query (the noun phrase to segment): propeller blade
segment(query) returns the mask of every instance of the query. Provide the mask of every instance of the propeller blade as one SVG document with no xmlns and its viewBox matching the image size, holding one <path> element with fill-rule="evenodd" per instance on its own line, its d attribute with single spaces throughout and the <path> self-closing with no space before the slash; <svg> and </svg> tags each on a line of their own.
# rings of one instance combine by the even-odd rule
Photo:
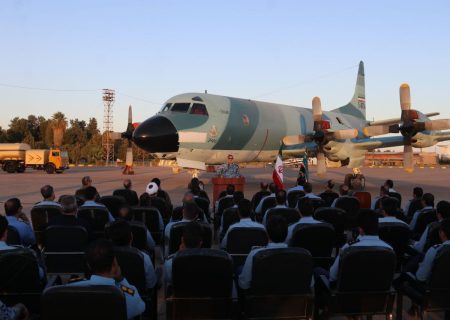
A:
<svg viewBox="0 0 450 320">
<path fill-rule="evenodd" d="M 314 122 L 322 121 L 322 114 L 321 101 L 319 97 L 314 97 L 312 101 L 312 108 L 313 118 Z"/>
<path fill-rule="evenodd" d="M 305 141 L 305 136 L 301 135 L 293 135 L 289 136 L 285 136 L 283 139 L 283 144 L 288 146 L 291 145 L 303 144 Z"/>
<path fill-rule="evenodd" d="M 335 139 L 341 139 L 343 140 L 348 139 L 352 139 L 357 137 L 358 135 L 358 130 L 356 129 L 343 129 L 341 130 L 337 130 L 332 132 L 334 140 Z"/>
<path fill-rule="evenodd" d="M 403 111 L 410 110 L 411 108 L 411 103 L 410 88 L 408 84 L 405 83 L 400 86 L 400 100 L 401 110 Z"/>
<path fill-rule="evenodd" d="M 411 173 L 414 171 L 413 158 L 413 149 L 411 145 L 405 144 L 404 147 L 404 156 L 403 154 L 404 160 L 403 159 L 404 164 L 404 168 L 406 172 Z"/>
<path fill-rule="evenodd" d="M 425 121 L 424 124 L 425 130 L 431 131 L 435 131 L 446 130 L 450 129 L 450 119 L 441 119 L 437 120 Z"/>
<path fill-rule="evenodd" d="M 133 165 L 133 156 L 132 147 L 128 147 L 127 149 L 126 156 L 126 160 L 125 162 L 126 166 L 132 167 Z"/>
<path fill-rule="evenodd" d="M 325 157 L 324 153 L 320 152 L 318 153 L 317 154 L 317 175 L 321 177 L 325 176 L 326 172 L 326 166 Z"/>
<path fill-rule="evenodd" d="M 390 125 L 373 125 L 375 126 L 371 126 L 365 127 L 363 129 L 363 134 L 368 137 L 382 135 L 390 133 Z"/>
<path fill-rule="evenodd" d="M 128 124 L 132 124 L 132 107 L 130 104 L 128 112 Z"/>
</svg>

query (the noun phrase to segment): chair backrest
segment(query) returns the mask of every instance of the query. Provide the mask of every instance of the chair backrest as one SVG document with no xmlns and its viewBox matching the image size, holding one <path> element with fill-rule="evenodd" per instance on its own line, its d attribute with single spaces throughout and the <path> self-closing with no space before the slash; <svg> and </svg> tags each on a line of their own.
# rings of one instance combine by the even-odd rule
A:
<svg viewBox="0 0 450 320">
<path fill-rule="evenodd" d="M 379 224 L 379 235 L 380 239 L 384 241 L 390 245 L 393 249 L 398 257 L 403 257 L 408 247 L 411 237 L 411 232 L 409 226 L 405 224 L 397 222 L 384 222 Z"/>
<path fill-rule="evenodd" d="M 139 221 L 131 221 L 130 224 L 132 232 L 133 237 L 131 246 L 138 249 L 146 251 L 150 248 L 147 247 L 147 229 L 145 225 L 141 222 Z M 105 236 L 110 239 L 110 224 L 105 225 Z"/>
<path fill-rule="evenodd" d="M 224 251 L 212 249 L 187 249 L 177 253 L 173 259 L 172 269 L 173 293 L 175 297 L 195 297 L 218 298 L 231 297 L 232 292 L 233 274 L 233 270 L 231 257 Z"/>
<path fill-rule="evenodd" d="M 263 200 L 261 212 L 261 217 L 263 217 L 267 210 L 276 206 L 276 201 L 275 197 L 268 197 Z"/>
<path fill-rule="evenodd" d="M 415 229 L 414 227 L 413 233 L 418 234 L 422 234 L 424 231 L 427 225 L 433 222 L 437 221 L 436 210 L 434 209 L 430 209 L 432 210 L 424 210 L 420 211 L 419 215 L 416 222 Z"/>
<path fill-rule="evenodd" d="M 126 320 L 127 316 L 126 303 L 124 295 L 118 288 L 114 286 L 94 285 L 88 286 L 56 286 L 48 288 L 43 293 L 41 300 L 41 315 L 42 319 L 51 320 L 55 320 L 66 319 L 70 320 L 83 319 L 91 320 L 98 319 L 109 319 Z"/>
<path fill-rule="evenodd" d="M 254 194 L 251 201 L 253 210 L 255 210 L 262 198 L 271 194 L 270 193 L 269 191 L 258 191 L 258 192 Z"/>
<path fill-rule="evenodd" d="M 314 211 L 317 210 L 317 209 L 325 206 L 324 204 L 325 202 L 320 198 L 313 198 L 307 197 L 303 197 L 299 199 L 297 203 L 297 208 L 299 208 L 300 204 L 304 201 L 310 201 L 310 202 L 314 209 Z"/>
<path fill-rule="evenodd" d="M 137 195 L 137 194 L 132 191 L 133 190 L 123 189 L 118 189 L 113 192 L 113 196 L 117 196 L 123 198 L 127 204 L 131 206 L 135 206 L 138 205 L 139 198 L 138 200 Z"/>
<path fill-rule="evenodd" d="M 298 210 L 294 208 L 275 208 L 277 207 L 269 209 L 266 213 L 266 221 L 270 221 L 268 220 L 273 216 L 281 216 L 287 220 L 288 225 L 292 224 L 296 222 L 300 219 L 300 216 Z"/>
<path fill-rule="evenodd" d="M 154 207 L 137 207 L 132 207 L 131 212 L 132 221 L 136 221 L 144 223 L 144 224 L 151 234 L 156 244 L 161 244 L 163 240 L 163 233 L 161 230 L 165 229 L 160 224 L 160 213 L 158 209 Z"/>
<path fill-rule="evenodd" d="M 6 250 L 0 251 L 0 293 L 23 293 L 40 292 L 42 288 L 40 280 L 38 264 L 36 258 L 30 249 L 22 248 L 18 248 L 13 250 Z"/>
<path fill-rule="evenodd" d="M 234 208 L 232 207 L 225 210 L 224 209 L 223 215 L 222 222 L 223 220 L 222 231 L 223 236 L 227 231 L 230 225 L 231 225 L 240 221 L 237 208 Z"/>
<path fill-rule="evenodd" d="M 184 226 L 190 222 L 181 222 L 173 225 L 170 231 L 170 236 L 168 250 L 169 255 L 174 253 L 178 251 L 180 245 L 183 232 Z M 212 231 L 209 225 L 199 222 L 202 227 L 203 234 L 202 235 L 202 248 L 211 248 L 212 242 Z"/>
<path fill-rule="evenodd" d="M 157 208 L 162 217 L 163 221 L 166 223 L 169 221 L 171 216 L 171 212 L 169 207 L 167 203 L 164 199 L 157 197 L 150 197 L 150 206 L 153 207 Z"/>
<path fill-rule="evenodd" d="M 330 207 L 334 201 L 335 199 L 339 197 L 339 194 L 335 192 L 324 192 L 319 195 L 323 200 L 324 202 L 324 207 Z"/>
<path fill-rule="evenodd" d="M 44 246 L 46 252 L 84 252 L 88 244 L 88 234 L 85 228 L 81 226 L 60 226 L 56 225 L 47 227 L 44 234 Z"/>
<path fill-rule="evenodd" d="M 36 236 L 36 239 L 39 244 L 42 243 L 42 234 L 48 224 L 48 221 L 52 219 L 54 216 L 62 214 L 62 209 L 57 206 L 45 206 L 35 206 L 32 208 L 30 213 L 33 229 Z"/>
<path fill-rule="evenodd" d="M 137 288 L 141 296 L 146 294 L 145 270 L 144 265 L 144 258 L 142 253 L 136 248 L 128 246 L 115 246 L 114 249 L 115 255 L 119 264 L 120 265 L 123 277 L 126 278 L 129 283 Z"/>
<path fill-rule="evenodd" d="M 9 245 L 22 245 L 22 243 L 20 235 L 17 229 L 14 227 L 10 225 L 9 225 L 7 229 L 8 231 L 6 242 Z"/>
<path fill-rule="evenodd" d="M 171 219 L 172 222 L 177 221 L 181 221 L 183 216 L 183 206 L 178 206 L 173 209 Z"/>
<path fill-rule="evenodd" d="M 253 260 L 252 278 L 251 289 L 252 293 L 262 295 L 266 294 L 270 295 L 283 294 L 297 294 L 308 293 L 311 291 L 310 287 L 313 271 L 313 263 L 311 255 L 307 250 L 300 248 L 275 248 L 260 251 L 254 255 Z"/>
<path fill-rule="evenodd" d="M 292 238 L 289 244 L 292 247 L 298 247 L 303 248 L 309 251 L 313 257 L 330 257 L 336 241 L 336 235 L 334 229 L 332 225 L 328 223 L 318 223 L 316 224 L 298 224 L 294 229 L 293 233 Z"/>
<path fill-rule="evenodd" d="M 325 207 L 321 208 L 318 208 L 314 213 L 314 215 L 315 219 L 329 223 L 334 227 L 336 234 L 342 234 L 345 230 L 345 212 L 343 209 L 337 208 L 332 208 Z"/>
<path fill-rule="evenodd" d="M 399 207 L 401 207 L 402 199 L 402 197 L 400 193 L 396 192 L 388 192 L 389 197 L 392 197 L 397 199 L 398 201 Z"/>
<path fill-rule="evenodd" d="M 120 208 L 126 203 L 125 199 L 119 196 L 113 196 L 115 195 L 111 196 L 102 196 L 99 201 L 101 203 L 106 206 L 113 217 L 116 218 L 118 217 Z"/>
<path fill-rule="evenodd" d="M 431 275 L 428 281 L 428 288 L 432 290 L 440 290 L 444 289 L 448 291 L 450 288 L 450 275 L 449 271 L 450 267 L 450 246 L 446 245 L 441 247 L 435 257 L 433 264 Z"/>
<path fill-rule="evenodd" d="M 208 199 L 200 197 L 195 197 L 194 200 L 197 205 L 203 212 L 206 216 L 207 217 L 209 217 L 209 207 L 210 203 Z"/>
<path fill-rule="evenodd" d="M 217 215 L 220 216 L 223 214 L 223 211 L 233 206 L 234 204 L 234 202 L 233 197 L 223 197 L 218 200 L 217 213 Z"/>
<path fill-rule="evenodd" d="M 396 259 L 394 251 L 384 247 L 372 247 L 355 246 L 344 249 L 341 253 L 340 258 L 337 285 L 337 290 L 341 292 L 362 292 L 387 291 L 391 287 L 396 265 Z"/>
<path fill-rule="evenodd" d="M 298 200 L 303 197 L 304 197 L 305 193 L 304 191 L 298 190 L 294 190 L 289 192 L 288 191 L 287 198 L 288 206 L 292 208 L 295 208 L 297 205 Z"/>
<path fill-rule="evenodd" d="M 364 209 L 370 209 L 372 200 L 371 199 L 371 193 L 366 191 L 358 191 L 352 194 L 354 195 L 352 196 L 357 197 L 360 203 L 360 207 Z"/>
<path fill-rule="evenodd" d="M 347 197 L 340 197 L 336 202 L 335 207 L 338 208 L 343 209 L 345 212 L 345 228 L 348 229 L 356 227 L 357 221 L 356 221 L 358 213 L 360 208 L 360 204 L 358 198 L 349 196 L 345 196 Z"/>
<path fill-rule="evenodd" d="M 267 234 L 265 230 L 261 228 L 255 228 L 237 227 L 229 230 L 227 237 L 227 252 L 231 254 L 248 254 L 254 246 L 266 246 L 268 242 Z"/>
<path fill-rule="evenodd" d="M 101 236 L 104 232 L 105 225 L 109 222 L 109 213 L 107 208 L 92 206 L 93 207 L 87 206 L 83 206 L 78 209 L 77 216 L 87 221 L 91 226 L 94 232 L 97 236 Z"/>
</svg>

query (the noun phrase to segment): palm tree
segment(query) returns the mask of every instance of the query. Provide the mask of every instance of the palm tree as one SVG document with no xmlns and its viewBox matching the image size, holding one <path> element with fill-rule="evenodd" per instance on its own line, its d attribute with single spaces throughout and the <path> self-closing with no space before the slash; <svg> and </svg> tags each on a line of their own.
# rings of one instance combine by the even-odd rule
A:
<svg viewBox="0 0 450 320">
<path fill-rule="evenodd" d="M 62 112 L 57 112 L 52 116 L 51 123 L 51 127 L 53 131 L 53 143 L 55 147 L 61 147 L 63 140 L 64 134 L 67 127 L 67 120 L 65 116 Z"/>
</svg>

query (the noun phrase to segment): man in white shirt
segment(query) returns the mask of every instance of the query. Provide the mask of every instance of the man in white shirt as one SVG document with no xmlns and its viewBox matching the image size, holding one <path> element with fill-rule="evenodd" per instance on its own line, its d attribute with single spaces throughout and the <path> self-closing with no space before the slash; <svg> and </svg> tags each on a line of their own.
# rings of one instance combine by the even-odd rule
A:
<svg viewBox="0 0 450 320">
<path fill-rule="evenodd" d="M 414 214 L 412 219 L 410 223 L 410 229 L 413 230 L 415 229 L 417 222 L 417 221 L 419 217 L 422 212 L 429 211 L 434 209 L 434 195 L 430 193 L 425 193 L 423 196 L 422 201 L 423 207 L 421 210 L 417 210 Z"/>
<path fill-rule="evenodd" d="M 287 195 L 285 190 L 280 190 L 278 191 L 277 191 L 275 196 L 276 200 L 276 206 L 272 208 L 268 209 L 264 215 L 263 220 L 263 225 L 266 226 L 267 224 L 267 217 L 269 212 L 274 209 L 279 208 L 287 208 L 286 202 L 287 200 Z"/>
<path fill-rule="evenodd" d="M 275 198 L 275 193 L 276 193 L 278 189 L 275 183 L 270 183 L 269 186 L 269 190 L 271 193 L 271 194 L 267 196 L 262 198 L 259 203 L 255 210 L 255 213 L 260 216 L 261 216 L 266 212 L 262 212 L 262 209 L 264 201 L 268 198 Z"/>
<path fill-rule="evenodd" d="M 305 182 L 304 189 L 305 195 L 304 197 L 312 199 L 321 199 L 321 198 L 313 193 L 313 188 L 311 183 L 307 182 L 306 184 Z"/>
<path fill-rule="evenodd" d="M 98 197 L 98 193 L 96 188 L 92 186 L 89 186 L 84 189 L 84 193 L 85 201 L 83 205 L 79 208 L 88 207 L 97 207 L 106 209 L 108 208 L 104 205 L 100 203 L 96 202 L 96 200 Z M 113 222 L 115 220 L 112 216 L 108 209 L 108 216 L 109 222 Z"/>
<path fill-rule="evenodd" d="M 407 227 L 407 223 L 395 217 L 399 209 L 398 206 L 398 201 L 394 198 L 390 197 L 386 197 L 382 199 L 381 200 L 381 209 L 383 216 L 383 217 L 378 219 L 380 224 L 390 222 L 400 223 L 405 225 Z"/>
<path fill-rule="evenodd" d="M 315 224 L 320 223 L 322 222 L 313 218 L 314 208 L 311 202 L 311 200 L 307 199 L 304 201 L 300 201 L 299 203 L 300 219 L 298 222 L 292 224 L 288 227 L 288 231 L 287 236 L 285 241 L 287 245 L 291 241 L 293 234 L 294 231 L 297 225 L 304 224 Z"/>
</svg>

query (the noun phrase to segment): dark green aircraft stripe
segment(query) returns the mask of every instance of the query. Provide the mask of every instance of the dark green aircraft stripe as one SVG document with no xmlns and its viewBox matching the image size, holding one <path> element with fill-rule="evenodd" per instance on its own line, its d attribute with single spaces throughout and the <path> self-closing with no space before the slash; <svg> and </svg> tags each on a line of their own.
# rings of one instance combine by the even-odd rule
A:
<svg viewBox="0 0 450 320">
<path fill-rule="evenodd" d="M 248 144 L 258 127 L 259 123 L 259 111 L 254 101 L 252 101 L 234 98 L 228 98 L 230 102 L 230 109 L 229 118 L 223 133 L 213 148 L 216 150 L 241 150 Z"/>
</svg>

